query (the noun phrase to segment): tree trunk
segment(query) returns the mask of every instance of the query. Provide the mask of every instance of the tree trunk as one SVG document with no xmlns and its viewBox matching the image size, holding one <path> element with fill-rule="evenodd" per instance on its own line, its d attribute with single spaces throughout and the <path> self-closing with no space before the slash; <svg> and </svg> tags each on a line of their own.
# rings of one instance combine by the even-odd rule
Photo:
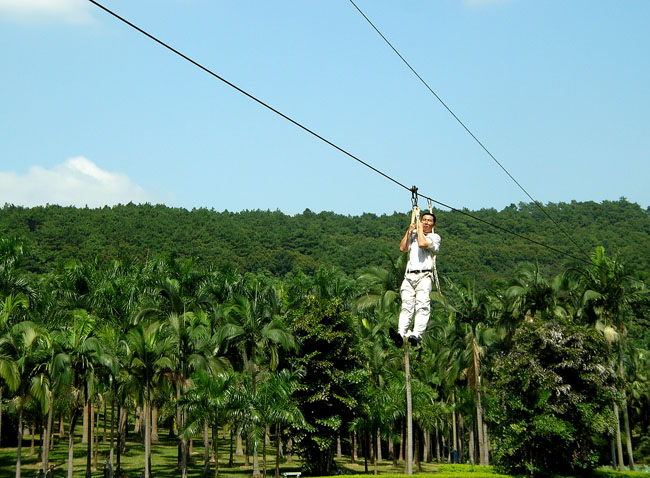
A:
<svg viewBox="0 0 650 478">
<path fill-rule="evenodd" d="M 414 462 L 418 471 L 420 472 L 422 471 L 420 453 L 420 430 L 418 426 L 414 431 Z"/>
<path fill-rule="evenodd" d="M 364 473 L 368 475 L 368 461 L 369 447 L 369 443 L 368 432 L 364 430 L 363 437 L 362 450 L 364 458 Z"/>
<path fill-rule="evenodd" d="M 257 446 L 257 443 L 254 439 L 253 444 L 253 470 L 252 474 L 253 478 L 260 478 L 261 474 L 260 475 L 259 462 Z"/>
<path fill-rule="evenodd" d="M 151 476 L 152 465 L 151 464 L 151 458 L 152 452 L 151 454 L 152 445 L 151 436 L 152 424 L 152 417 L 151 413 L 152 407 L 152 403 L 150 399 L 148 404 L 147 411 L 147 418 L 149 421 L 149 431 L 147 435 L 147 439 L 149 440 L 149 449 L 148 464 L 150 475 Z"/>
<path fill-rule="evenodd" d="M 625 391 L 623 391 L 623 400 L 622 405 L 624 421 L 624 425 L 626 436 L 626 445 L 628 457 L 629 466 L 632 471 L 636 470 L 635 469 L 633 453 L 632 439 L 629 421 L 628 409 L 627 404 Z"/>
<path fill-rule="evenodd" d="M 145 423 L 144 424 L 145 434 L 144 441 L 145 455 L 144 474 L 144 478 L 150 478 L 150 462 L 149 460 L 151 452 L 151 429 L 149 409 L 151 405 L 149 399 L 146 399 L 143 407 L 144 419 Z"/>
<path fill-rule="evenodd" d="M 376 451 L 377 462 L 380 463 L 384 460 L 383 459 L 381 447 L 381 437 L 379 429 L 377 429 L 376 450 Z"/>
<path fill-rule="evenodd" d="M 356 431 L 353 431 L 352 436 L 352 443 L 351 458 L 351 462 L 354 463 L 358 460 L 357 447 L 358 449 L 357 440 L 357 435 Z"/>
<path fill-rule="evenodd" d="M 469 429 L 469 445 L 468 449 L 469 453 L 469 459 L 471 464 L 475 466 L 475 449 L 476 445 L 475 442 L 474 433 L 476 426 L 475 422 Z"/>
<path fill-rule="evenodd" d="M 373 446 L 374 450 L 371 453 L 373 464 L 373 475 L 378 475 L 378 460 L 377 441 L 378 443 L 377 437 L 377 433 L 375 430 L 372 435 L 373 441 Z"/>
<path fill-rule="evenodd" d="M 133 432 L 139 435 L 144 438 L 143 430 L 144 426 L 144 416 L 143 407 L 136 406 L 135 413 L 135 418 Z M 144 439 L 143 442 L 144 444 Z"/>
<path fill-rule="evenodd" d="M 156 443 L 159 441 L 158 424 L 158 407 L 152 405 L 151 418 L 151 439 L 152 443 Z"/>
<path fill-rule="evenodd" d="M 341 459 L 342 458 L 342 454 L 341 441 L 340 433 L 337 433 L 336 442 L 336 451 L 337 459 Z"/>
<path fill-rule="evenodd" d="M 438 427 L 436 426 L 435 430 L 436 450 L 436 457 L 437 463 L 441 463 L 441 457 L 440 440 L 440 436 Z"/>
<path fill-rule="evenodd" d="M 268 433 L 269 427 L 265 427 L 265 428 L 262 454 L 263 456 L 263 472 L 262 474 L 263 478 L 267 478 L 267 461 L 266 450 L 267 442 L 270 443 L 270 437 L 268 437 Z"/>
<path fill-rule="evenodd" d="M 94 445 L 93 456 L 93 471 L 97 471 L 98 467 L 98 458 L 99 436 L 99 416 L 97 411 L 93 404 L 91 407 L 92 419 L 92 423 L 94 423 L 93 432 L 93 441 Z"/>
<path fill-rule="evenodd" d="M 279 424 L 276 424 L 276 453 L 275 468 L 275 472 L 274 476 L 275 478 L 279 478 L 279 464 L 281 453 L 280 449 L 281 445 L 281 429 Z"/>
<path fill-rule="evenodd" d="M 0 385 L 0 447 L 2 444 L 2 436 L 3 436 L 1 431 L 2 429 L 2 407 L 3 401 L 2 392 L 2 388 Z"/>
<path fill-rule="evenodd" d="M 624 472 L 623 454 L 621 437 L 620 424 L 620 420 L 619 416 L 618 405 L 614 402 L 613 408 L 615 417 L 616 425 L 616 435 L 617 455 L 619 467 L 619 471 Z"/>
<path fill-rule="evenodd" d="M 287 463 L 292 463 L 293 445 L 293 441 L 290 435 L 287 442 Z"/>
<path fill-rule="evenodd" d="M 68 478 L 72 478 L 74 464 L 73 466 L 74 450 L 74 437 L 72 431 L 72 426 L 70 432 L 69 430 L 68 452 Z"/>
<path fill-rule="evenodd" d="M 458 453 L 457 446 L 457 427 L 455 405 L 455 392 L 452 393 L 452 448 L 451 446 L 452 462 L 457 464 L 457 457 Z"/>
<path fill-rule="evenodd" d="M 233 426 L 231 424 L 230 429 L 229 452 L 229 459 L 228 466 L 231 467 L 234 465 L 234 457 L 233 444 L 235 431 Z"/>
<path fill-rule="evenodd" d="M 213 445 L 212 443 L 213 448 L 215 467 L 214 478 L 219 478 L 219 461 L 218 438 L 218 418 L 215 413 L 215 420 L 213 428 L 212 426 Z"/>
<path fill-rule="evenodd" d="M 30 451 L 28 456 L 34 456 L 35 454 L 35 430 L 36 426 L 35 422 L 35 418 L 33 418 L 29 428 L 29 430 L 31 437 L 30 447 Z"/>
<path fill-rule="evenodd" d="M 242 456 L 244 455 L 243 444 L 242 436 L 240 428 L 237 428 L 236 437 L 236 450 L 235 452 L 236 456 Z"/>
<path fill-rule="evenodd" d="M 23 431 L 23 409 L 22 404 L 18 408 L 18 425 L 17 448 L 16 471 L 16 478 L 20 478 L 21 474 L 21 455 L 22 449 Z"/>
<path fill-rule="evenodd" d="M 46 427 L 43 439 L 42 469 L 45 474 L 49 466 L 49 450 L 51 445 L 52 437 L 52 429 L 54 409 L 54 393 L 51 389 L 49 399 L 49 408 Z"/>
<path fill-rule="evenodd" d="M 457 455 L 458 459 L 458 463 L 463 464 L 463 455 L 465 448 L 465 443 L 462 438 L 465 436 L 465 423 L 463 419 L 463 414 L 458 411 L 458 453 Z"/>
<path fill-rule="evenodd" d="M 484 445 L 484 449 L 485 461 L 486 467 L 490 465 L 489 441 L 488 434 L 487 422 L 483 422 L 483 427 Z"/>
<path fill-rule="evenodd" d="M 453 447 L 449 443 L 451 442 L 451 438 L 449 438 L 449 430 L 445 435 L 445 447 L 447 450 L 447 463 L 451 463 L 452 461 L 452 456 L 451 456 Z"/>
<path fill-rule="evenodd" d="M 108 478 L 113 478 L 114 462 L 114 434 L 115 402 L 115 398 L 113 394 L 111 397 L 111 408 L 110 431 L 110 442 L 109 461 L 110 465 Z"/>
<path fill-rule="evenodd" d="M 59 418 L 59 439 L 65 438 L 63 437 L 65 436 L 64 419 L 63 414 L 61 414 Z"/>
<path fill-rule="evenodd" d="M 630 470 L 634 471 L 634 462 L 632 442 L 629 420 L 625 388 L 623 386 L 622 390 L 623 396 L 622 405 L 621 403 L 624 420 L 624 426 L 626 437 L 626 445 Z M 623 362 L 623 346 L 622 339 L 618 341 L 618 354 L 619 376 L 621 379 L 621 383 L 625 384 L 625 380 Z M 621 333 L 621 337 L 623 337 L 623 333 Z"/>
<path fill-rule="evenodd" d="M 428 430 L 423 430 L 423 441 L 424 443 L 423 448 L 423 452 L 422 461 L 426 463 L 430 461 L 429 459 L 430 439 L 430 434 Z"/>
<path fill-rule="evenodd" d="M 210 455 L 209 432 L 209 426 L 207 418 L 204 422 L 203 438 L 204 452 L 204 466 L 203 477 L 208 478 L 210 471 Z"/>
<path fill-rule="evenodd" d="M 477 425 L 479 448 L 479 461 L 480 465 L 486 465 L 485 452 L 485 438 L 483 432 L 482 406 L 481 403 L 481 394 L 478 389 L 476 392 L 476 407 Z"/>
<path fill-rule="evenodd" d="M 118 405 L 118 420 L 117 443 L 117 451 L 116 470 L 121 470 L 121 457 L 126 451 L 127 426 L 128 420 L 128 410 L 124 407 Z"/>
<path fill-rule="evenodd" d="M 91 468 L 92 464 L 91 462 L 92 458 L 92 447 L 93 443 L 92 434 L 92 420 L 91 416 L 92 412 L 92 409 L 88 400 L 84 408 L 86 410 L 85 415 L 85 420 L 87 429 L 86 434 L 87 438 L 86 443 L 87 447 L 86 466 L 85 478 L 91 478 L 92 470 Z"/>
<path fill-rule="evenodd" d="M 177 455 L 177 461 L 178 465 L 182 473 L 183 450 L 183 446 L 181 436 L 180 438 L 182 426 L 181 410 L 179 405 L 180 401 L 181 393 L 180 386 L 177 382 L 175 389 L 176 393 L 176 399 L 175 403 L 176 411 L 176 423 L 177 433 L 179 440 Z"/>
<path fill-rule="evenodd" d="M 67 474 L 68 478 L 72 478 L 74 465 L 73 463 L 74 453 L 74 431 L 78 417 L 79 412 L 78 409 L 78 402 L 75 407 L 71 412 L 71 417 L 68 435 L 68 470 Z"/>
<path fill-rule="evenodd" d="M 83 412 L 82 429 L 82 444 L 87 444 L 88 440 L 88 414 L 89 408 L 87 402 L 84 406 Z"/>
<path fill-rule="evenodd" d="M 188 444 L 188 440 L 182 437 L 181 438 L 180 442 L 181 448 L 180 447 L 181 455 L 181 478 L 187 478 L 188 456 L 189 449 Z"/>
<path fill-rule="evenodd" d="M 405 449 L 406 441 L 405 422 L 401 421 L 400 426 L 400 438 L 399 453 L 399 457 L 400 461 L 405 461 Z"/>
</svg>

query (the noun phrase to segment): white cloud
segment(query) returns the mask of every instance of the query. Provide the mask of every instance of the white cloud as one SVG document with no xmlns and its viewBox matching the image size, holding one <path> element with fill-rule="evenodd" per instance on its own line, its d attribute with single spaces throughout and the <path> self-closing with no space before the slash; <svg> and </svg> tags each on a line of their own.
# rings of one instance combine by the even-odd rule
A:
<svg viewBox="0 0 650 478">
<path fill-rule="evenodd" d="M 79 156 L 71 158 L 49 170 L 38 166 L 31 167 L 25 176 L 7 172 L 0 172 L 0 205 L 7 203 L 30 207 L 47 204 L 70 205 L 81 207 L 101 207 L 105 205 L 125 204 L 129 202 L 138 203 L 150 202 L 155 204 L 156 200 L 141 187 L 130 180 L 127 175 L 104 171 L 87 158 Z"/>
<path fill-rule="evenodd" d="M 84 0 L 0 0 L 0 16 L 4 16 L 16 21 L 39 21 L 46 20 L 63 21 L 73 23 L 87 23 L 91 21 L 90 8 L 90 3 Z"/>
</svg>

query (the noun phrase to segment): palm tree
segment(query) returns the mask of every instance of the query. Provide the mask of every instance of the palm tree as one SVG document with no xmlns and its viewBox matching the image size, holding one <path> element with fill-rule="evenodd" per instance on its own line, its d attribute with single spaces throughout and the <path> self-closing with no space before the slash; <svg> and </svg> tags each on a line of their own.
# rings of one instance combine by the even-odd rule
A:
<svg viewBox="0 0 650 478">
<path fill-rule="evenodd" d="M 10 294 L 0 304 L 0 340 L 8 336 L 10 329 L 10 325 L 13 322 L 12 317 L 22 310 L 26 310 L 28 306 L 27 300 L 20 294 L 16 297 Z M 20 384 L 20 373 L 14 357 L 11 352 L 0 349 L 0 376 L 9 388 L 10 392 L 14 392 Z M 0 384 L 0 432 L 2 421 L 2 402 L 3 398 L 2 391 L 2 384 Z"/>
<path fill-rule="evenodd" d="M 144 441 L 145 451 L 144 478 L 150 478 L 151 432 L 151 412 L 152 390 L 155 384 L 160 383 L 173 368 L 173 361 L 171 357 L 174 349 L 174 343 L 172 338 L 166 335 L 161 324 L 157 322 L 153 322 L 147 325 L 141 322 L 129 331 L 126 338 L 127 353 L 131 359 L 128 368 L 131 377 L 144 387 L 141 399 L 143 403 L 143 411 L 145 419 L 145 436 Z"/>
<path fill-rule="evenodd" d="M 625 385 L 625 376 L 623 364 L 623 358 L 624 340 L 627 334 L 626 321 L 634 304 L 648 294 L 648 290 L 643 282 L 635 278 L 617 258 L 611 258 L 607 256 L 602 246 L 597 248 L 590 256 L 591 264 L 586 267 L 580 265 L 576 265 L 568 269 L 566 276 L 579 280 L 583 287 L 581 314 L 586 321 L 593 324 L 603 332 L 610 342 L 615 341 L 617 344 L 618 374 L 621 381 Z M 623 410 L 629 468 L 634 469 L 633 451 L 626 398 L 625 387 L 622 391 L 623 398 L 621 405 Z M 620 426 L 618 422 L 618 404 L 614 402 L 614 410 L 617 420 L 617 444 L 619 468 L 623 472 L 623 463 L 622 444 L 620 438 Z"/>
<path fill-rule="evenodd" d="M 259 281 L 254 281 L 250 288 L 247 296 L 237 295 L 230 302 L 226 322 L 220 332 L 220 336 L 226 339 L 235 346 L 242 360 L 244 369 L 249 373 L 251 381 L 251 391 L 254 400 L 257 393 L 257 378 L 261 366 L 267 363 L 272 371 L 277 367 L 279 360 L 279 347 L 286 349 L 296 347 L 292 335 L 274 312 L 277 297 L 276 292 L 271 286 L 264 289 Z M 257 450 L 258 440 L 253 439 L 253 474 L 256 478 L 260 476 Z"/>
<path fill-rule="evenodd" d="M 24 248 L 22 242 L 14 237 L 14 239 L 0 238 L 0 300 L 4 300 L 6 296 L 12 294 L 15 296 L 21 295 L 27 299 L 31 304 L 35 301 L 36 292 L 29 280 L 18 268 L 21 260 L 24 255 Z"/>
<path fill-rule="evenodd" d="M 212 376 L 207 370 L 199 370 L 192 375 L 193 386 L 183 398 L 181 403 L 187 411 L 186 429 L 182 432 L 189 438 L 194 435 L 206 424 L 212 427 L 212 446 L 215 464 L 214 478 L 218 478 L 219 474 L 218 429 L 228 418 L 232 411 L 243 406 L 244 398 L 238 392 L 236 385 L 238 378 L 237 373 L 230 371 L 224 371 Z M 206 449 L 206 459 L 204 465 L 204 477 L 207 478 L 210 470 L 209 449 Z"/>
<path fill-rule="evenodd" d="M 214 338 L 208 317 L 200 308 L 200 298 L 204 296 L 199 291 L 204 276 L 193 270 L 191 261 L 181 267 L 173 261 L 171 269 L 167 263 L 160 271 L 160 275 L 154 283 L 149 299 L 138 312 L 135 318 L 135 323 L 147 319 L 152 319 L 165 322 L 168 333 L 172 335 L 175 348 L 172 358 L 174 362 L 170 376 L 176 390 L 176 420 L 179 431 L 185 428 L 185 420 L 184 411 L 179 404 L 181 396 L 187 391 L 190 384 L 190 376 L 194 371 L 203 369 L 214 372 L 224 364 L 214 356 Z M 186 477 L 189 452 L 188 441 L 185 434 L 179 433 L 179 454 L 182 477 Z M 169 274 L 178 278 L 170 278 Z M 205 305 L 213 305 L 207 301 Z"/>
<path fill-rule="evenodd" d="M 250 396 L 251 422 L 253 426 L 253 434 L 257 436 L 257 440 L 261 439 L 263 446 L 262 452 L 263 458 L 263 478 L 267 477 L 266 442 L 266 431 L 276 425 L 276 448 L 280 445 L 280 427 L 290 425 L 300 428 L 306 425 L 305 419 L 292 396 L 298 385 L 299 373 L 284 369 L 278 372 L 272 373 L 263 381 L 259 385 L 258 393 Z M 276 477 L 279 475 L 279 449 L 276 449 Z"/>
<path fill-rule="evenodd" d="M 49 350 L 50 344 L 48 334 L 31 321 L 23 321 L 14 325 L 0 340 L 0 355 L 7 355 L 12 357 L 19 372 L 20 378 L 13 401 L 18 413 L 18 440 L 16 466 L 16 478 L 20 478 L 21 457 L 23 428 L 23 412 L 26 405 L 32 400 L 36 400 L 40 405 L 43 413 L 48 412 L 50 384 L 47 368 L 50 357 Z"/>
<path fill-rule="evenodd" d="M 408 254 L 401 254 L 396 261 L 388 254 L 386 254 L 390 262 L 390 267 L 386 269 L 381 267 L 373 266 L 366 268 L 359 277 L 361 292 L 357 299 L 356 305 L 358 310 L 376 309 L 384 311 L 390 311 L 399 314 L 400 300 L 400 287 L 403 280 Z"/>
<path fill-rule="evenodd" d="M 16 238 L 0 238 L 0 338 L 4 336 L 10 329 L 14 322 L 12 318 L 18 315 L 34 303 L 36 293 L 28 279 L 17 269 L 24 254 L 23 242 Z M 17 367 L 10 357 L 0 353 L 0 375 L 7 384 L 10 391 L 14 391 L 19 382 Z M 2 422 L 2 415 L 3 387 L 0 382 L 0 433 Z"/>
<path fill-rule="evenodd" d="M 64 384 L 70 385 L 73 398 L 70 402 L 70 417 L 68 455 L 68 478 L 72 478 L 73 468 L 74 430 L 79 415 L 80 405 L 86 407 L 94 394 L 95 377 L 98 372 L 97 367 L 104 367 L 117 374 L 115 358 L 107 352 L 98 336 L 95 329 L 96 319 L 84 309 L 78 309 L 73 311 L 70 318 L 71 322 L 63 325 L 57 330 L 52 333 L 59 350 L 54 357 L 54 374 L 61 377 Z M 92 443 L 89 439 L 86 467 L 86 477 L 89 478 L 91 473 L 91 457 Z"/>
<path fill-rule="evenodd" d="M 105 326 L 98 331 L 106 349 L 118 360 L 118 370 L 124 370 L 128 364 L 128 358 L 122 345 L 128 331 L 132 325 L 133 319 L 141 300 L 145 286 L 150 280 L 149 269 L 132 262 L 113 261 L 107 268 L 100 270 L 92 291 L 92 301 L 94 309 L 97 315 L 105 319 Z M 121 454 L 123 446 L 121 433 L 117 433 L 117 464 L 114 468 L 115 442 L 115 409 L 117 404 L 117 417 L 124 413 L 123 406 L 126 389 L 124 385 L 128 376 L 125 372 L 109 376 L 105 378 L 110 386 L 109 396 L 111 404 L 109 459 L 111 470 L 120 468 L 121 462 Z"/>
</svg>

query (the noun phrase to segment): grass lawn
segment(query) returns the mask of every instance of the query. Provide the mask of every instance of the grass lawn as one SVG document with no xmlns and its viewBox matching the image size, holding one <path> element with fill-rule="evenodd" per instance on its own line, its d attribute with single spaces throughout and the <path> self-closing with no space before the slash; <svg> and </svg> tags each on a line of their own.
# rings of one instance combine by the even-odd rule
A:
<svg viewBox="0 0 650 478">
<path fill-rule="evenodd" d="M 496 473 L 492 467 L 465 465 L 456 465 L 429 463 L 422 463 L 420 472 L 414 464 L 414 473 L 424 478 L 428 476 L 439 478 L 506 478 L 509 476 Z M 175 478 L 181 476 L 176 466 L 177 454 L 177 440 L 166 436 L 164 431 L 160 430 L 162 440 L 152 445 L 152 478 Z M 229 452 L 229 442 L 220 436 L 220 458 L 219 469 L 221 478 L 248 478 L 252 476 L 252 456 L 249 466 L 244 466 L 244 456 L 235 456 L 233 467 L 227 467 Z M 139 478 L 144 469 L 144 448 L 135 435 L 130 433 L 126 455 L 122 455 L 122 469 L 126 471 L 128 478 Z M 40 466 L 37 456 L 39 443 L 37 438 L 35 454 L 30 456 L 31 437 L 26 436 L 23 443 L 21 477 L 26 478 L 34 478 Z M 63 478 L 67 477 L 67 437 L 63 439 L 55 438 L 55 448 L 50 453 L 50 462 L 56 466 L 55 477 Z M 0 448 L 0 478 L 9 478 L 15 476 L 16 448 Z M 202 478 L 204 450 L 202 442 L 195 439 L 188 472 L 190 478 Z M 75 439 L 74 478 L 85 476 L 86 452 L 86 445 L 81 443 L 81 433 Z M 355 463 L 351 463 L 349 457 L 345 457 L 336 463 L 348 478 L 365 474 L 365 465 L 362 457 Z M 395 468 L 390 460 L 385 459 L 377 465 L 378 473 L 386 478 L 394 476 L 404 476 L 404 465 L 401 461 Z M 600 470 L 595 473 L 596 478 L 649 478 L 650 474 L 641 472 L 621 472 Z M 92 477 L 103 477 L 103 461 L 109 449 L 108 440 L 104 444 L 100 431 L 100 439 L 97 470 L 92 472 Z M 300 459 L 295 455 L 291 463 L 281 460 L 279 472 L 300 471 Z M 274 477 L 275 467 L 274 447 L 267 448 L 267 472 L 270 477 Z M 373 464 L 368 461 L 368 472 L 373 475 Z M 263 465 L 260 452 L 260 471 Z M 211 471 L 214 475 L 214 462 Z"/>
<path fill-rule="evenodd" d="M 175 478 L 181 475 L 177 468 L 177 440 L 166 436 L 165 431 L 161 430 L 160 441 L 152 444 L 151 470 L 153 478 Z M 139 478 L 144 469 L 144 446 L 137 440 L 137 436 L 131 433 L 127 442 L 127 454 L 121 456 L 121 465 L 128 478 Z M 250 459 L 250 466 L 244 466 L 244 456 L 234 456 L 233 467 L 228 467 L 229 449 L 229 442 L 220 436 L 220 456 L 219 469 L 221 478 L 243 478 L 252 476 L 252 455 Z M 68 438 L 59 439 L 55 436 L 54 450 L 50 452 L 50 463 L 55 465 L 55 478 L 65 478 L 67 474 Z M 37 455 L 39 445 L 38 436 L 36 443 L 36 454 L 29 456 L 31 437 L 26 436 L 23 441 L 22 455 L 21 478 L 34 478 L 40 466 Z M 204 449 L 202 441 L 194 440 L 192 453 L 188 471 L 188 478 L 202 478 L 204 455 Z M 16 456 L 16 448 L 0 448 L 0 478 L 7 478 L 15 476 Z M 81 444 L 81 434 L 78 433 L 75 440 L 73 477 L 85 477 L 87 444 Z M 103 477 L 103 461 L 109 450 L 109 438 L 104 444 L 100 433 L 99 451 L 97 457 L 97 470 L 92 472 L 92 477 Z M 279 466 L 281 471 L 300 471 L 300 459 L 294 455 L 292 462 L 287 464 L 284 458 Z M 274 447 L 267 447 L 269 452 L 267 458 L 267 467 L 269 476 L 274 476 L 275 468 Z M 259 458 L 260 471 L 263 466 L 261 452 Z M 214 471 L 214 463 L 212 463 L 212 476 Z"/>
</svg>

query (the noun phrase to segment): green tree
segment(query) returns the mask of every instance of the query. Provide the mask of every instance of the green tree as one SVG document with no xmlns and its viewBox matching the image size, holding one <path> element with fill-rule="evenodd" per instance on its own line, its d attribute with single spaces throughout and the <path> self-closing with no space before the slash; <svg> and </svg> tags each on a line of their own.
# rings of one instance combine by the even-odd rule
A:
<svg viewBox="0 0 650 478">
<path fill-rule="evenodd" d="M 145 419 L 145 428 L 144 445 L 145 449 L 144 464 L 144 478 L 150 478 L 151 434 L 151 405 L 153 389 L 165 379 L 164 375 L 170 373 L 174 365 L 171 357 L 174 350 L 174 343 L 171 337 L 165 335 L 162 325 L 156 321 L 147 325 L 141 322 L 129 331 L 126 337 L 127 353 L 130 358 L 128 369 L 131 377 L 144 387 L 140 398 L 143 405 L 143 412 Z"/>
<path fill-rule="evenodd" d="M 493 316 L 492 309 L 492 300 L 486 291 L 478 292 L 476 286 L 465 280 L 459 288 L 449 281 L 449 302 L 446 307 L 454 313 L 454 320 L 466 326 L 466 333 L 464 337 L 465 345 L 463 359 L 466 371 L 467 385 L 474 395 L 476 403 L 476 418 L 479 446 L 480 465 L 488 465 L 488 441 L 483 424 L 483 409 L 481 400 L 482 390 L 481 362 L 486 350 L 485 343 L 481 338 L 488 339 L 491 334 L 489 325 Z"/>
<path fill-rule="evenodd" d="M 633 305 L 649 292 L 644 283 L 634 277 L 620 260 L 608 257 L 603 247 L 597 247 L 590 257 L 591 264 L 587 266 L 574 266 L 567 271 L 568 277 L 576 277 L 581 282 L 583 289 L 581 312 L 584 320 L 600 329 L 611 342 L 615 342 L 617 346 L 618 375 L 624 387 L 625 381 L 623 358 L 627 331 L 626 324 L 632 310 Z M 623 411 L 629 467 L 634 468 L 633 450 L 625 389 L 623 387 L 622 393 L 621 407 Z M 623 461 L 622 446 L 620 436 L 620 424 L 616 429 L 619 469 L 623 472 Z M 618 403 L 614 402 L 615 418 L 619 423 Z"/>
<path fill-rule="evenodd" d="M 524 323 L 517 331 L 510 351 L 500 354 L 495 360 L 492 382 L 498 405 L 495 410 L 494 455 L 498 466 L 506 472 L 531 474 L 580 473 L 593 469 L 598 462 L 598 437 L 610 432 L 612 420 L 611 402 L 617 397 L 617 379 L 607 353 L 607 344 L 601 335 L 592 328 L 555 321 Z"/>
<path fill-rule="evenodd" d="M 308 475 L 324 476 L 332 473 L 334 465 L 334 453 L 333 446 L 342 423 L 351 423 L 363 392 L 363 383 L 367 376 L 362 364 L 357 337 L 352 326 L 353 317 L 339 298 L 331 300 L 309 295 L 301 305 L 287 312 L 290 324 L 299 346 L 299 351 L 291 358 L 294 368 L 304 370 L 304 386 L 295 393 L 303 415 L 308 425 L 313 427 L 313 431 L 303 437 L 300 444 L 303 460 L 303 469 Z"/>
<path fill-rule="evenodd" d="M 0 356 L 10 356 L 18 369 L 20 380 L 14 394 L 13 402 L 18 414 L 18 439 L 16 465 L 16 478 L 20 478 L 21 472 L 21 459 L 23 428 L 23 413 L 27 404 L 32 400 L 36 400 L 40 405 L 42 413 L 47 413 L 49 405 L 49 392 L 50 384 L 47 366 L 50 357 L 49 350 L 50 344 L 48 334 L 31 321 L 23 321 L 14 325 L 0 340 Z"/>
<path fill-rule="evenodd" d="M 262 283 L 255 280 L 250 287 L 247 295 L 237 295 L 230 301 L 226 321 L 220 332 L 220 336 L 226 339 L 233 344 L 241 358 L 245 370 L 251 377 L 251 390 L 254 401 L 257 394 L 257 378 L 261 367 L 266 364 L 273 371 L 279 363 L 279 352 L 280 348 L 287 350 L 295 347 L 294 338 L 277 314 L 279 306 L 277 291 L 272 287 L 264 287 Z M 259 440 L 253 437 L 253 476 L 260 476 L 258 456 L 258 450 Z"/>
<path fill-rule="evenodd" d="M 113 373 L 117 373 L 115 359 L 105 348 L 96 333 L 96 318 L 82 309 L 77 309 L 70 314 L 69 322 L 63 324 L 52 333 L 58 351 L 54 357 L 55 368 L 53 374 L 62 376 L 63 383 L 69 385 L 72 398 L 69 403 L 70 409 L 70 419 L 68 443 L 68 478 L 72 478 L 73 470 L 74 442 L 74 432 L 81 406 L 87 406 L 94 394 L 95 378 L 99 368 L 104 367 L 110 369 Z M 89 478 L 91 473 L 91 441 L 89 439 L 86 466 L 86 476 Z"/>
<path fill-rule="evenodd" d="M 188 437 L 195 435 L 205 425 L 209 425 L 212 429 L 212 449 L 215 465 L 214 477 L 219 478 L 218 430 L 235 411 L 242 408 L 245 400 L 238 391 L 237 382 L 238 377 L 235 371 L 222 371 L 213 376 L 207 370 L 199 370 L 192 375 L 193 386 L 182 399 L 182 404 L 187 410 L 186 429 L 182 432 Z M 203 474 L 204 478 L 210 475 L 210 454 L 207 448 Z"/>
</svg>

